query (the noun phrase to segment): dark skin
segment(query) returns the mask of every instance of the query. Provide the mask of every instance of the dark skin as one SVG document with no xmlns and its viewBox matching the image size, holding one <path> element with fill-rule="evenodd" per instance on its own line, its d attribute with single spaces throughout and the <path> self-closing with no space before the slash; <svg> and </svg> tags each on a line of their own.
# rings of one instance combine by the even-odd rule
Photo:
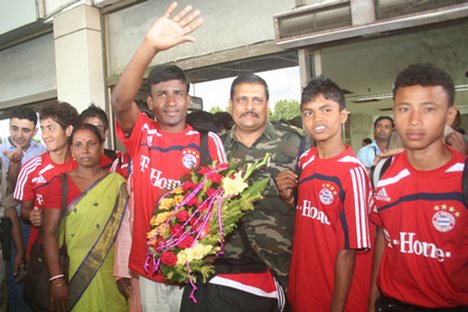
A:
<svg viewBox="0 0 468 312">
<path fill-rule="evenodd" d="M 108 173 L 99 166 L 99 163 L 104 147 L 95 133 L 88 129 L 80 129 L 73 135 L 71 149 L 74 157 L 79 167 L 69 172 L 68 175 L 76 185 L 81 192 L 85 191 L 97 180 Z M 59 263 L 59 245 L 57 241 L 57 234 L 59 230 L 61 218 L 61 209 L 44 209 L 43 241 L 45 257 L 47 262 L 49 274 L 52 277 L 62 274 Z M 70 291 L 66 279 L 62 277 L 51 281 L 51 307 L 53 311 L 67 311 L 68 302 L 70 297 Z"/>
<path fill-rule="evenodd" d="M 341 129 L 340 125 L 347 120 L 347 112 L 338 106 L 340 105 L 320 95 L 317 98 L 309 102 L 304 103 L 301 109 L 304 126 L 309 135 L 316 141 L 318 157 L 322 159 L 333 158 L 345 151 L 346 147 L 341 138 Z M 356 254 L 356 250 L 352 249 L 341 249 L 337 251 L 334 270 L 334 286 L 330 309 L 332 312 L 344 311 L 352 281 Z M 275 177 L 275 181 L 280 195 L 287 204 L 294 205 L 294 190 L 297 186 L 297 175 L 290 170 L 284 170 Z M 321 130 L 317 125 L 326 125 L 325 130 Z"/>
</svg>

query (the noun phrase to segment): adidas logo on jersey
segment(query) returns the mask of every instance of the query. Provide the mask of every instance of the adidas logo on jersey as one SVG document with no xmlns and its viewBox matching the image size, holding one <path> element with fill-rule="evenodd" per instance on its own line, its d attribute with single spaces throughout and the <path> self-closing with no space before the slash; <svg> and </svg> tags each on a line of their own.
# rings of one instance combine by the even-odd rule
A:
<svg viewBox="0 0 468 312">
<path fill-rule="evenodd" d="M 45 178 L 41 175 L 37 176 L 39 177 L 34 178 L 30 181 L 32 181 L 32 183 L 42 184 L 47 182 L 47 180 L 45 180 Z"/>
<path fill-rule="evenodd" d="M 385 188 L 384 187 L 379 190 L 379 192 L 375 195 L 375 199 L 382 201 L 388 202 L 392 201 L 391 200 L 387 193 Z"/>
</svg>

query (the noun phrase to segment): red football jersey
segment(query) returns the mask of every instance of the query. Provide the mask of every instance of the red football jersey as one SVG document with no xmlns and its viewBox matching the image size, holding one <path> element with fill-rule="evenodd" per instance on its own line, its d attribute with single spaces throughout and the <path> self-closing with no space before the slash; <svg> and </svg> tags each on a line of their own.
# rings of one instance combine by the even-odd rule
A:
<svg viewBox="0 0 468 312">
<path fill-rule="evenodd" d="M 77 167 L 76 161 L 72 158 L 62 164 L 55 164 L 50 158 L 49 152 L 46 153 L 31 159 L 22 166 L 18 176 L 17 183 L 14 194 L 14 198 L 20 201 L 27 201 L 34 200 L 34 206 L 43 209 L 44 207 L 44 198 L 45 186 L 57 175 L 63 172 L 67 172 Z M 28 248 L 28 253 L 31 245 L 34 241 L 39 231 L 39 228 L 32 226 Z"/>
<path fill-rule="evenodd" d="M 180 185 L 180 180 L 184 175 L 189 174 L 191 170 L 199 166 L 200 156 L 200 133 L 187 125 L 184 131 L 175 133 L 164 132 L 159 128 L 157 123 L 141 113 L 130 136 L 126 137 L 117 122 L 117 136 L 125 145 L 132 161 L 132 180 L 134 192 L 134 215 L 133 238 L 129 265 L 130 269 L 147 278 L 154 280 L 151 267 L 149 272 L 145 272 L 144 267 L 147 256 L 146 234 L 150 229 L 149 223 L 155 206 L 159 198 L 164 194 Z M 226 163 L 226 157 L 221 139 L 215 134 L 210 132 L 208 136 L 208 147 L 210 156 L 219 163 Z"/>
<path fill-rule="evenodd" d="M 403 302 L 429 308 L 437 308 L 461 306 L 468 306 L 468 211 L 463 202 L 462 183 L 462 175 L 465 157 L 450 148 L 453 155 L 452 159 L 442 167 L 429 171 L 418 171 L 411 166 L 404 153 L 394 156 L 392 163 L 379 181 L 376 190 L 375 201 L 377 207 L 371 218 L 378 226 L 383 228 L 386 244 L 382 259 L 377 282 L 381 292 L 387 296 Z"/>
<path fill-rule="evenodd" d="M 372 254 L 369 250 L 374 231 L 369 228 L 368 216 L 373 208 L 373 194 L 366 170 L 348 145 L 346 150 L 338 156 L 328 159 L 319 159 L 317 153 L 317 149 L 313 148 L 305 152 L 300 159 L 301 173 L 298 186 L 298 199 L 289 286 L 288 296 L 294 311 L 329 311 L 334 290 L 335 262 L 337 252 L 342 249 L 356 249 L 357 253 L 352 284 L 347 300 L 346 311 L 367 311 L 367 305 L 369 292 L 372 261 Z"/>
</svg>

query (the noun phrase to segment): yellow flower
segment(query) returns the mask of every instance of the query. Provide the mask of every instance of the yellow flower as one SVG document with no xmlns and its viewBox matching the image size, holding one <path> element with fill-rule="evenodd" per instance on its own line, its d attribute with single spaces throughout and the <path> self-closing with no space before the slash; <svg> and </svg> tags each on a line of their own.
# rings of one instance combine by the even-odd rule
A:
<svg viewBox="0 0 468 312">
<path fill-rule="evenodd" d="M 155 235 L 156 235 L 156 234 L 158 230 L 159 229 L 155 228 L 153 229 L 149 232 L 147 234 L 147 239 L 149 239 Z"/>
<path fill-rule="evenodd" d="M 222 197 L 227 198 L 233 195 L 237 195 L 243 191 L 244 189 L 248 187 L 248 184 L 243 180 L 242 176 L 242 172 L 239 171 L 234 174 L 234 178 L 226 177 L 225 176 L 222 180 L 222 186 L 224 190 L 224 195 Z"/>
<path fill-rule="evenodd" d="M 173 195 L 174 194 L 182 194 L 184 191 L 182 187 L 179 187 L 172 190 Z"/>
<path fill-rule="evenodd" d="M 165 235 L 169 233 L 169 228 L 170 228 L 168 224 L 162 224 L 157 228 L 160 229 L 160 236 L 167 236 Z"/>
<path fill-rule="evenodd" d="M 196 243 L 194 247 L 185 249 L 181 251 L 177 254 L 178 259 L 177 261 L 177 265 L 182 265 L 186 263 L 187 262 L 191 262 L 194 260 L 198 260 L 202 259 L 212 250 L 212 246 L 210 245 L 205 245 L 198 243 Z"/>
<path fill-rule="evenodd" d="M 160 201 L 158 209 L 161 210 L 169 210 L 173 208 L 173 199 L 169 197 L 165 197 Z"/>
<path fill-rule="evenodd" d="M 172 212 L 162 212 L 164 213 L 159 213 L 155 216 L 153 216 L 150 222 L 151 226 L 157 226 L 165 222 L 172 214 Z"/>
<path fill-rule="evenodd" d="M 177 255 L 177 263 L 175 264 L 180 265 L 185 265 L 187 261 L 187 255 L 183 249 L 182 251 L 180 251 Z"/>
<path fill-rule="evenodd" d="M 173 205 L 175 206 L 179 204 L 184 198 L 184 196 L 182 195 L 178 195 L 174 197 L 173 200 Z"/>
</svg>

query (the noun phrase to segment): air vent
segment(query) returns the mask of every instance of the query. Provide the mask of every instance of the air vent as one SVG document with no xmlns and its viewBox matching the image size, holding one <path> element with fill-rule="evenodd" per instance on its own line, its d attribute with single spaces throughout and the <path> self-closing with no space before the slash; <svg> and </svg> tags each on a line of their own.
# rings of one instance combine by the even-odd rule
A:
<svg viewBox="0 0 468 312">
<path fill-rule="evenodd" d="M 378 20 L 382 20 L 417 14 L 428 11 L 440 9 L 447 8 L 461 4 L 468 3 L 467 0 L 398 0 L 375 0 L 376 16 Z"/>
<path fill-rule="evenodd" d="M 306 6 L 296 10 L 281 14 L 275 16 L 275 25 L 277 29 L 277 39 L 281 40 L 319 32 L 351 26 L 352 24 L 350 3 L 347 1 L 341 1 L 330 4 L 317 6 L 317 5 Z"/>
</svg>

